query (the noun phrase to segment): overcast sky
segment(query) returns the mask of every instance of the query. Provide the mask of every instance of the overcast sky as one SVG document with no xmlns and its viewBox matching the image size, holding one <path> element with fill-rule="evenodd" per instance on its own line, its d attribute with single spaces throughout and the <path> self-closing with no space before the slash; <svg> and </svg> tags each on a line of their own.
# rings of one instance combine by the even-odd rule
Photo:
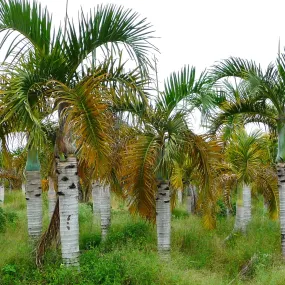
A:
<svg viewBox="0 0 285 285">
<path fill-rule="evenodd" d="M 237 1 L 231 0 L 178 0 L 174 1 L 166 0 L 102 0 L 98 1 L 82 0 L 69 0 L 68 11 L 69 17 L 77 18 L 77 13 L 81 7 L 86 12 L 98 4 L 112 3 L 132 9 L 140 14 L 142 18 L 146 18 L 153 25 L 154 35 L 159 38 L 152 41 L 159 49 L 158 62 L 158 75 L 160 83 L 173 71 L 177 71 L 186 64 L 195 66 L 199 72 L 212 65 L 217 61 L 233 56 L 254 60 L 265 67 L 271 62 L 275 60 L 278 50 L 279 37 L 282 51 L 285 37 L 285 0 L 241 0 Z M 66 0 L 42 0 L 40 1 L 52 13 L 55 26 L 64 20 Z"/>
<path fill-rule="evenodd" d="M 146 18 L 153 25 L 154 35 L 158 38 L 152 41 L 159 48 L 158 63 L 158 75 L 161 86 L 163 81 L 171 72 L 180 70 L 185 64 L 194 65 L 199 72 L 211 66 L 217 61 L 233 56 L 254 60 L 265 68 L 271 62 L 275 60 L 278 52 L 278 44 L 280 39 L 281 52 L 284 50 L 285 20 L 285 1 L 279 0 L 196 0 L 177 0 L 173 1 L 167 0 L 113 0 L 109 1 L 69 0 L 68 15 L 76 18 L 78 10 L 82 7 L 85 12 L 98 4 L 112 3 L 132 9 L 140 14 L 142 18 Z M 47 5 L 49 10 L 53 15 L 54 22 L 58 24 L 64 20 L 66 0 L 41 0 L 42 4 Z M 193 122 L 193 127 L 196 132 L 204 132 L 199 126 L 199 116 L 195 114 Z"/>
<path fill-rule="evenodd" d="M 199 71 L 210 66 L 216 61 L 233 56 L 237 56 L 257 61 L 265 67 L 270 61 L 274 61 L 277 54 L 279 37 L 282 45 L 285 32 L 285 0 L 241 0 L 237 1 L 229 0 L 178 0 L 174 1 L 166 0 L 115 0 L 111 1 L 69 0 L 68 15 L 77 18 L 77 13 L 81 6 L 86 11 L 98 4 L 112 3 L 126 7 L 138 12 L 142 17 L 146 17 L 153 27 L 158 38 L 152 42 L 160 49 L 159 62 L 159 80 L 161 81 L 173 71 L 179 70 L 183 65 L 188 64 L 196 66 Z M 41 0 L 42 5 L 47 5 L 56 23 L 64 19 L 66 0 Z"/>
</svg>

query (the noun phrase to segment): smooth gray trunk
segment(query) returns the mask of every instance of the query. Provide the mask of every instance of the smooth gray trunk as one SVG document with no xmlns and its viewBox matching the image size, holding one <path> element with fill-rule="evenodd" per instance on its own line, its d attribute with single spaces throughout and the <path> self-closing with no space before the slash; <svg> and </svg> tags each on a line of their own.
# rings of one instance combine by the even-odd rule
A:
<svg viewBox="0 0 285 285">
<path fill-rule="evenodd" d="M 99 199 L 101 203 L 100 206 L 101 223 L 102 239 L 103 241 L 106 240 L 111 221 L 111 208 L 110 191 L 110 187 L 111 186 L 107 185 L 102 187 L 100 187 L 100 197 Z"/>
<path fill-rule="evenodd" d="M 248 185 L 244 185 L 243 188 L 243 196 L 244 214 L 244 218 L 245 226 L 246 228 L 248 224 L 251 220 L 251 190 L 249 186 Z"/>
<path fill-rule="evenodd" d="M 236 217 L 235 222 L 234 231 L 240 231 L 244 233 L 246 232 L 247 225 L 251 219 L 251 191 L 248 185 L 244 184 L 242 186 L 238 187 L 237 199 L 236 208 Z"/>
<path fill-rule="evenodd" d="M 42 232 L 42 217 L 43 213 L 42 206 L 42 197 L 41 178 L 40 171 L 26 171 L 26 179 L 27 181 L 25 194 L 26 192 L 27 208 L 28 231 L 30 237 L 33 239 L 36 239 L 40 237 Z"/>
<path fill-rule="evenodd" d="M 95 221 L 98 222 L 100 221 L 100 207 L 101 203 L 100 199 L 101 197 L 100 192 L 101 194 L 101 188 L 103 188 L 103 185 L 98 181 L 94 181 L 92 184 L 92 189 L 93 207 L 93 213 Z"/>
<path fill-rule="evenodd" d="M 5 193 L 4 189 L 4 185 L 2 184 L 0 184 L 0 205 L 3 204 L 4 204 Z"/>
<path fill-rule="evenodd" d="M 280 210 L 279 217 L 280 215 L 280 223 L 281 237 L 281 241 L 282 255 L 284 259 L 285 257 L 285 164 L 280 162 L 278 163 L 277 164 L 278 186 L 279 190 Z"/>
<path fill-rule="evenodd" d="M 79 233 L 78 210 L 78 185 L 77 166 L 77 162 L 75 157 L 68 157 L 65 162 L 59 161 L 57 166 L 59 174 L 58 177 L 58 186 L 59 204 L 60 226 L 61 247 L 63 263 L 67 266 L 79 266 Z"/>
<path fill-rule="evenodd" d="M 182 193 L 183 195 L 182 189 L 178 189 L 177 192 L 177 196 L 178 204 L 181 205 L 183 201 L 182 197 L 183 197 Z"/>
<path fill-rule="evenodd" d="M 57 198 L 54 186 L 54 182 L 52 178 L 50 177 L 48 178 L 49 184 L 48 196 L 49 210 L 49 217 L 50 221 L 53 214 L 55 207 L 57 199 Z"/>
<path fill-rule="evenodd" d="M 26 184 L 24 183 L 22 183 L 22 192 L 25 196 L 26 188 Z"/>
<path fill-rule="evenodd" d="M 236 216 L 235 220 L 234 231 L 236 232 L 238 231 L 245 232 L 246 228 L 246 225 L 244 217 L 244 204 L 243 206 L 242 202 L 237 202 L 236 207 Z"/>
<path fill-rule="evenodd" d="M 156 201 L 156 215 L 157 235 L 157 239 L 158 251 L 162 258 L 170 258 L 170 252 L 171 246 L 170 248 L 171 228 L 171 219 L 170 196 L 170 189 L 168 181 L 158 181 L 157 185 L 158 191 Z"/>
<path fill-rule="evenodd" d="M 188 214 L 194 214 L 195 210 L 196 198 L 196 190 L 195 186 L 191 185 L 187 187 L 187 198 L 186 202 L 187 210 Z"/>
</svg>

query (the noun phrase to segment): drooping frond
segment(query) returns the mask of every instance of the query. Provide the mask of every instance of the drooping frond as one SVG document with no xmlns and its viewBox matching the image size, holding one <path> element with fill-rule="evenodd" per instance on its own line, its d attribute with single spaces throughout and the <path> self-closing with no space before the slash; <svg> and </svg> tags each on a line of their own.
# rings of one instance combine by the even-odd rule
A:
<svg viewBox="0 0 285 285">
<path fill-rule="evenodd" d="M 170 178 L 170 182 L 173 188 L 176 189 L 183 189 L 184 185 L 183 185 L 184 171 L 182 170 L 184 170 L 182 165 L 178 165 L 180 164 L 176 161 L 173 162 L 173 167 L 172 174 Z"/>
<path fill-rule="evenodd" d="M 137 212 L 149 219 L 155 219 L 155 199 L 157 190 L 155 173 L 154 173 L 160 151 L 160 145 L 155 136 L 151 134 L 143 134 L 136 136 L 130 140 L 123 155 L 122 164 L 121 177 L 122 183 L 126 192 L 128 195 L 129 203 L 131 212 Z"/>
<path fill-rule="evenodd" d="M 241 78 L 245 79 L 249 76 L 248 75 L 252 73 L 261 75 L 262 74 L 262 70 L 260 65 L 257 65 L 254 61 L 250 61 L 243 59 L 234 57 L 230 57 L 230 58 L 220 62 L 214 65 L 210 71 L 211 76 L 212 80 L 216 82 L 219 79 L 232 76 Z"/>
<path fill-rule="evenodd" d="M 210 133 L 216 133 L 222 125 L 223 126 L 228 125 L 229 122 L 233 120 L 237 120 L 243 124 L 255 122 L 253 123 L 263 123 L 267 125 L 272 130 L 276 129 L 276 110 L 263 102 L 256 102 L 248 100 L 242 100 L 239 102 L 232 104 L 228 102 L 224 102 L 221 107 L 222 111 L 217 113 L 218 114 L 212 117 L 210 126 L 211 128 Z"/>
<path fill-rule="evenodd" d="M 112 129 L 113 118 L 112 113 L 108 111 L 108 106 L 104 102 L 105 89 L 100 84 L 100 77 L 97 77 L 96 80 L 90 79 L 90 80 L 77 85 L 74 89 L 69 89 L 67 86 L 57 83 L 56 92 L 56 97 L 59 102 L 67 104 L 65 109 L 63 111 L 62 119 L 65 119 L 65 131 L 71 131 L 73 143 L 75 142 L 78 155 L 80 160 L 86 160 L 88 157 L 88 164 L 94 168 L 95 175 L 107 173 L 109 166 L 110 143 L 111 141 L 110 132 Z"/>
<path fill-rule="evenodd" d="M 44 118 L 51 112 L 51 102 L 45 96 L 45 86 L 39 74 L 34 69 L 26 69 L 25 66 L 20 66 L 12 72 L 5 70 L 5 72 L 9 72 L 10 76 L 7 80 L 4 85 L 1 85 L 2 106 L 3 106 L 1 115 L 2 119 L 1 124 L 4 123 L 14 127 L 10 131 L 29 132 L 28 144 L 43 144 L 46 139 L 43 122 Z M 16 121 L 18 124 L 11 124 Z"/>
<path fill-rule="evenodd" d="M 273 219 L 277 219 L 278 217 L 279 194 L 278 190 L 277 179 L 276 171 L 273 169 L 268 165 L 267 167 L 260 168 L 258 172 L 255 180 L 252 184 L 252 188 L 254 192 L 260 193 L 263 195 L 265 203 L 267 206 L 270 218 Z"/>
<path fill-rule="evenodd" d="M 30 49 L 30 48 L 35 49 L 42 54 L 47 54 L 50 52 L 54 38 L 54 33 L 51 28 L 52 20 L 46 8 L 43 9 L 35 0 L 31 5 L 29 1 L 11 0 L 0 0 L 0 32 L 6 32 L 2 41 L 0 44 L 0 50 L 6 41 L 14 32 L 18 33 L 11 43 L 6 54 L 6 58 L 13 53 L 14 54 L 19 54 Z"/>
</svg>

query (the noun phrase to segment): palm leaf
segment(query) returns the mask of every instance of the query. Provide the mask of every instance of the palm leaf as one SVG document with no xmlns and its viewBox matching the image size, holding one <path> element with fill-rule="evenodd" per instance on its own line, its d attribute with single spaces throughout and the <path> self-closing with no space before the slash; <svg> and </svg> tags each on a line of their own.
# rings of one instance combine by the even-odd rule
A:
<svg viewBox="0 0 285 285">
<path fill-rule="evenodd" d="M 10 0 L 6 1 L 2 0 L 0 2 L 0 32 L 7 31 L 0 45 L 0 49 L 9 37 L 15 32 L 19 33 L 21 36 L 16 38 L 10 45 L 6 54 L 6 58 L 14 52 L 18 48 L 22 52 L 29 50 L 31 48 L 35 49 L 43 54 L 48 54 L 51 49 L 51 44 L 54 38 L 54 33 L 51 28 L 52 20 L 46 8 L 42 9 L 41 5 L 34 1 L 31 5 L 29 1 Z"/>
<path fill-rule="evenodd" d="M 138 212 L 149 219 L 155 219 L 155 199 L 157 190 L 156 179 L 154 172 L 157 161 L 160 146 L 155 136 L 151 134 L 144 134 L 142 135 L 138 135 L 129 141 L 123 156 L 122 162 L 123 168 L 121 172 L 121 179 L 128 197 L 131 212 Z"/>
<path fill-rule="evenodd" d="M 149 64 L 148 52 L 151 48 L 155 50 L 157 49 L 149 43 L 149 39 L 151 39 L 153 31 L 150 30 L 151 26 L 146 21 L 146 19 L 139 19 L 138 14 L 129 9 L 124 10 L 121 6 L 117 7 L 114 5 L 99 5 L 92 11 L 86 17 L 83 12 L 79 13 L 79 17 L 78 21 L 79 25 L 77 28 L 71 20 L 68 21 L 67 40 L 65 46 L 66 54 L 69 59 L 71 70 L 75 71 L 82 62 L 92 52 L 100 46 L 108 52 L 109 48 L 113 51 L 119 52 L 121 49 L 119 44 L 122 44 L 126 49 L 129 56 L 137 61 L 142 70 L 146 71 Z"/>
</svg>

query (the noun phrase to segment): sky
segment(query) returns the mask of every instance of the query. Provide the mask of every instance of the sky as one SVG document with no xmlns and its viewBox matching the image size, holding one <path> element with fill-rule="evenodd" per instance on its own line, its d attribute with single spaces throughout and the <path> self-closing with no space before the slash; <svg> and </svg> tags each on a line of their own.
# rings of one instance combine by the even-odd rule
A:
<svg viewBox="0 0 285 285">
<path fill-rule="evenodd" d="M 173 1 L 167 0 L 107 0 L 94 1 L 86 0 L 68 0 L 68 15 L 76 19 L 78 12 L 81 8 L 87 12 L 97 5 L 111 3 L 123 6 L 139 13 L 141 18 L 146 18 L 152 25 L 156 38 L 151 41 L 160 51 L 156 56 L 158 60 L 158 77 L 161 87 L 164 80 L 169 76 L 171 72 L 178 71 L 185 65 L 195 66 L 198 73 L 211 66 L 216 62 L 231 56 L 236 56 L 254 60 L 265 68 L 268 64 L 276 59 L 278 50 L 279 38 L 281 50 L 284 50 L 285 38 L 285 0 L 279 0 L 204 0 L 177 0 Z M 42 5 L 48 7 L 56 26 L 63 22 L 65 15 L 66 0 L 41 0 Z M 194 123 L 195 130 L 199 130 L 199 116 L 195 115 Z"/>
<path fill-rule="evenodd" d="M 163 81 L 171 72 L 177 71 L 186 64 L 195 66 L 199 72 L 212 65 L 217 61 L 233 56 L 237 56 L 254 60 L 264 67 L 270 62 L 275 60 L 278 50 L 279 37 L 282 51 L 285 31 L 285 2 L 280 0 L 241 0 L 237 1 L 231 0 L 178 0 L 174 1 L 150 0 L 115 0 L 111 1 L 69 0 L 68 9 L 68 16 L 77 18 L 77 13 L 81 7 L 86 12 L 98 4 L 104 4 L 111 3 L 130 8 L 137 12 L 151 23 L 156 37 L 152 42 L 159 48 L 160 52 L 157 56 L 159 62 L 158 67 L 159 81 Z M 57 24 L 64 19 L 66 0 L 40 0 L 42 4 L 47 6 Z"/>
</svg>

